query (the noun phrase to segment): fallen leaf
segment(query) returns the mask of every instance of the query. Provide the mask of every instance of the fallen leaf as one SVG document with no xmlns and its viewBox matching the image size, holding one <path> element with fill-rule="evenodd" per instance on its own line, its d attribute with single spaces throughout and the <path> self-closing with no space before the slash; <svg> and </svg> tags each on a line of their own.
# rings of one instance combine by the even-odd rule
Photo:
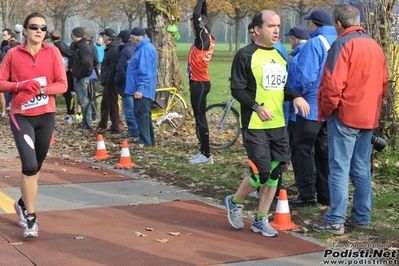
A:
<svg viewBox="0 0 399 266">
<path fill-rule="evenodd" d="M 19 246 L 23 244 L 23 242 L 15 242 L 13 243 L 9 243 L 13 246 Z"/>
<path fill-rule="evenodd" d="M 170 241 L 167 239 L 155 239 L 156 242 L 166 243 Z"/>
<path fill-rule="evenodd" d="M 85 238 L 85 236 L 75 236 L 74 239 L 80 240 L 84 240 Z"/>
<path fill-rule="evenodd" d="M 140 232 L 134 232 L 133 235 L 137 237 L 145 237 L 148 235 L 143 234 Z"/>
<path fill-rule="evenodd" d="M 170 235 L 175 236 L 180 236 L 180 232 L 169 232 Z"/>
<path fill-rule="evenodd" d="M 65 168 L 61 168 L 60 171 L 63 172 L 67 172 L 69 170 Z"/>
<path fill-rule="evenodd" d="M 146 231 L 153 231 L 155 229 L 151 228 L 145 228 Z"/>
</svg>

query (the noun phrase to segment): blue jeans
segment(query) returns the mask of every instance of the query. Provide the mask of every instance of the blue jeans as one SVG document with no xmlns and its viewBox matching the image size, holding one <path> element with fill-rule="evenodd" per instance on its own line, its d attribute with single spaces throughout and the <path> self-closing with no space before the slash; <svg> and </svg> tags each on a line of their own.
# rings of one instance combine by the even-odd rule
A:
<svg viewBox="0 0 399 266">
<path fill-rule="evenodd" d="M 139 131 L 137 122 L 134 113 L 134 100 L 133 96 L 123 96 L 122 99 L 122 103 L 123 111 L 128 129 L 128 134 L 131 135 L 139 135 Z"/>
<path fill-rule="evenodd" d="M 90 80 L 89 77 L 83 77 L 85 78 L 81 78 L 78 82 L 75 78 L 74 81 L 74 87 L 78 102 L 79 106 L 80 104 L 82 108 L 82 113 L 83 115 L 87 115 L 86 121 L 88 122 L 88 126 L 92 126 L 93 123 L 92 118 L 92 112 L 91 108 L 88 109 L 86 114 L 85 111 L 87 106 L 89 102 L 88 93 L 88 85 Z"/>
<path fill-rule="evenodd" d="M 143 144 L 146 146 L 150 146 L 154 144 L 154 142 L 155 144 L 153 127 L 151 115 L 151 107 L 152 99 L 146 98 L 142 97 L 144 98 L 138 99 L 134 99 L 134 106 L 135 116 L 138 124 L 139 134 L 139 138 L 138 144 Z"/>
<path fill-rule="evenodd" d="M 350 176 L 354 188 L 353 203 L 351 215 L 358 224 L 368 224 L 370 221 L 370 213 L 372 205 L 372 188 L 371 179 L 370 158 L 372 149 L 371 140 L 373 131 L 366 129 L 357 129 L 346 126 L 342 124 L 336 112 L 334 112 L 332 116 L 327 118 L 329 154 L 329 165 L 330 169 L 329 178 L 329 185 L 331 205 L 331 209 L 323 215 L 327 223 L 344 223 L 346 216 L 346 212 L 348 204 L 348 181 Z"/>
</svg>

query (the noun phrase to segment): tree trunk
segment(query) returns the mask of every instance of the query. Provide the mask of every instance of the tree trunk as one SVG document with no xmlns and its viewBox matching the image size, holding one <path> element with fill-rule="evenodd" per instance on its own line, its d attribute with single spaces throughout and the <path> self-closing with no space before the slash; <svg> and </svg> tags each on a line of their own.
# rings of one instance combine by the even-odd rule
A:
<svg viewBox="0 0 399 266">
<path fill-rule="evenodd" d="M 175 49 L 175 38 L 173 33 L 166 32 L 169 25 L 177 24 L 180 5 L 180 0 L 173 0 L 161 1 L 161 3 L 155 0 L 146 0 L 146 7 L 148 26 L 148 34 L 151 39 L 151 41 L 158 51 L 158 68 L 157 79 L 158 87 L 175 87 L 179 89 L 183 89 L 183 84 L 180 72 L 179 64 Z"/>
<path fill-rule="evenodd" d="M 232 52 L 233 34 L 233 25 L 231 24 L 229 24 L 229 34 L 230 32 L 229 37 L 229 52 Z"/>
<path fill-rule="evenodd" d="M 237 52 L 240 48 L 240 22 L 241 20 L 240 15 L 240 11 L 237 7 L 235 10 L 235 37 L 236 43 L 235 52 Z"/>
<path fill-rule="evenodd" d="M 390 38 L 389 34 L 395 18 L 393 14 L 394 8 L 396 5 L 396 0 L 382 0 L 377 3 L 362 0 L 360 2 L 358 7 L 365 16 L 365 26 L 366 32 L 378 42 L 384 51 L 387 61 L 388 78 L 391 82 L 386 96 L 383 103 L 380 121 L 380 127 L 373 132 L 378 136 L 381 136 L 389 140 L 390 146 L 396 150 L 399 139 L 398 137 L 399 131 L 399 63 L 398 59 L 399 55 L 399 46 L 394 38 Z M 395 23 L 395 29 L 397 32 L 399 27 Z"/>
</svg>

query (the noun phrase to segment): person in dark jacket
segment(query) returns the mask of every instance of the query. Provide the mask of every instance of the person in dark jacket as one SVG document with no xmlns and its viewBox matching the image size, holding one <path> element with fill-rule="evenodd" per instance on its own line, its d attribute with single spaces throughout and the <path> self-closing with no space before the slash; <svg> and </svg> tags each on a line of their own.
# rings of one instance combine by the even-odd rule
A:
<svg viewBox="0 0 399 266">
<path fill-rule="evenodd" d="M 299 163 L 296 166 L 296 182 L 299 194 L 297 198 L 292 198 L 288 201 L 290 205 L 299 207 L 310 206 L 316 206 L 318 203 L 324 205 L 330 205 L 330 200 L 328 180 L 329 170 L 327 125 L 326 121 L 318 121 L 317 93 L 325 64 L 330 47 L 335 40 L 337 36 L 330 13 L 324 10 L 315 10 L 309 16 L 305 16 L 311 39 L 304 45 L 297 57 L 296 77 L 292 85 L 297 93 L 302 95 L 311 107 L 311 111 L 309 115 L 304 117 L 299 111 L 296 115 L 295 130 L 295 154 Z M 316 175 L 313 174 L 316 168 Z"/>
<path fill-rule="evenodd" d="M 110 132 L 112 134 L 119 134 L 120 130 L 119 126 L 120 122 L 118 100 L 118 96 L 114 82 L 117 64 L 118 64 L 119 52 L 119 42 L 115 38 L 116 35 L 113 29 L 109 28 L 100 33 L 103 37 L 106 47 L 104 51 L 104 56 L 103 61 L 101 65 L 101 70 L 100 83 L 104 88 L 103 95 L 101 103 L 101 119 L 98 125 L 98 130 L 102 131 L 107 129 L 108 118 L 109 116 L 112 122 Z"/>
<path fill-rule="evenodd" d="M 87 42 L 86 38 L 84 38 L 84 29 L 81 27 L 77 27 L 72 30 L 72 36 L 76 53 L 73 58 L 72 67 L 72 75 L 74 79 L 74 86 L 78 101 L 82 108 L 82 113 L 85 114 L 85 110 L 89 102 L 88 93 L 88 88 L 89 78 L 92 73 L 93 65 L 93 52 L 90 46 Z M 86 114 L 87 115 L 86 124 L 85 119 L 80 123 L 80 127 L 84 129 L 92 129 L 93 123 L 91 116 L 91 109 L 89 109 Z"/>
<path fill-rule="evenodd" d="M 64 64 L 65 65 L 68 84 L 68 89 L 63 95 L 65 99 L 67 114 L 64 119 L 61 120 L 62 123 L 68 123 L 76 121 L 75 114 L 75 104 L 73 100 L 72 102 L 73 97 L 72 93 L 74 93 L 73 84 L 73 79 L 71 71 L 68 68 L 68 63 L 75 54 L 61 39 L 60 31 L 56 30 L 50 31 L 50 39 L 53 44 L 59 49 L 63 58 Z"/>
<path fill-rule="evenodd" d="M 118 34 L 117 38 L 122 43 L 119 47 L 119 55 L 118 64 L 116 70 L 115 81 L 115 85 L 118 93 L 122 98 L 122 104 L 123 112 L 128 129 L 128 133 L 121 137 L 126 139 L 129 138 L 134 138 L 139 136 L 138 125 L 134 113 L 134 100 L 133 96 L 124 93 L 126 82 L 126 72 L 128 64 L 135 51 L 135 47 L 132 43 L 130 39 L 130 30 L 123 30 Z"/>
</svg>

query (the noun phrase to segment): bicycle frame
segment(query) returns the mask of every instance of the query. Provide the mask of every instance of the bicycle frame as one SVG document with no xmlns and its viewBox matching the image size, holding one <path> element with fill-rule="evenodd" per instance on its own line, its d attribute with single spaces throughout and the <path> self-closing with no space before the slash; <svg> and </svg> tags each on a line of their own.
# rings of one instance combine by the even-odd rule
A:
<svg viewBox="0 0 399 266">
<path fill-rule="evenodd" d="M 153 121 L 158 120 L 162 120 L 161 122 L 167 119 L 168 119 L 167 115 L 174 115 L 168 112 L 173 107 L 173 103 L 177 102 L 173 101 L 174 97 L 181 99 L 184 104 L 184 106 L 187 110 L 187 105 L 182 96 L 178 94 L 178 92 L 177 88 L 173 87 L 168 87 L 166 88 L 158 88 L 157 87 L 156 92 L 169 91 L 171 92 L 167 105 L 165 109 L 160 108 L 158 109 L 152 109 L 151 111 L 152 119 Z"/>
<path fill-rule="evenodd" d="M 217 123 L 216 128 L 221 129 L 223 126 L 228 117 L 235 100 L 233 97 L 226 103 L 226 105 L 223 115 L 220 121 Z"/>
</svg>

